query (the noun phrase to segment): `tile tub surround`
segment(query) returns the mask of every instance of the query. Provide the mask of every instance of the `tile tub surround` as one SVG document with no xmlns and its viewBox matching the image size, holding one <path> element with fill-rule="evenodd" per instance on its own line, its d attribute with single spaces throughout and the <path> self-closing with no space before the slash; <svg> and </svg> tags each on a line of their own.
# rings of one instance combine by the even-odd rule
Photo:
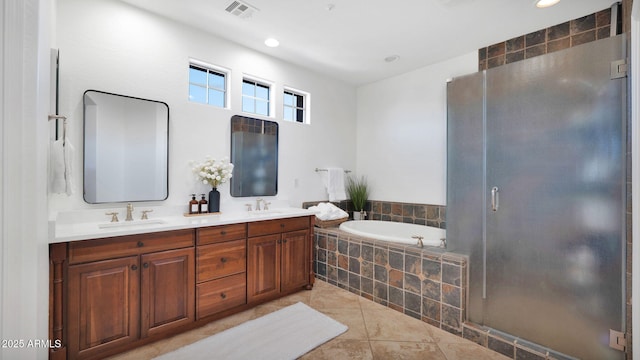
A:
<svg viewBox="0 0 640 360">
<path fill-rule="evenodd" d="M 321 229 L 315 228 L 315 260 L 314 265 L 317 278 L 442 329 L 457 335 L 462 335 L 462 324 L 465 317 L 467 266 L 467 257 L 458 254 L 448 253 L 443 249 L 426 247 L 422 249 L 414 245 L 396 244 L 355 236 L 337 229 Z"/>
<path fill-rule="evenodd" d="M 356 236 L 335 228 L 316 228 L 314 238 L 314 269 L 316 278 L 414 318 L 452 334 L 469 340 L 511 359 L 549 359 L 564 360 L 570 358 L 554 351 L 498 331 L 465 321 L 466 315 L 466 295 L 468 287 L 468 258 L 463 255 L 448 252 L 444 249 L 432 247 L 419 248 L 413 245 L 397 244 Z"/>
<path fill-rule="evenodd" d="M 367 214 L 367 219 L 389 221 L 424 225 L 446 229 L 446 206 L 438 205 L 410 203 L 394 202 L 374 200 L 367 200 L 365 207 Z M 351 214 L 354 209 L 351 200 L 343 200 L 345 201 L 331 202 L 335 205 Z M 312 201 L 302 203 L 302 208 L 307 208 L 324 201 Z"/>
</svg>

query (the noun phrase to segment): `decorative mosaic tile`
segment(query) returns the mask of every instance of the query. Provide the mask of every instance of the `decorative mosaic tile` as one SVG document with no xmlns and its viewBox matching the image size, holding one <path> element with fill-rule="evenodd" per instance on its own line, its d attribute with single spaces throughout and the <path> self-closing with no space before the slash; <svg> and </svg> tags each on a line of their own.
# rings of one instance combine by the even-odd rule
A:
<svg viewBox="0 0 640 360">
<path fill-rule="evenodd" d="M 397 270 L 404 271 L 404 255 L 401 253 L 394 251 L 389 251 L 389 264 L 392 268 Z"/>
<path fill-rule="evenodd" d="M 401 271 L 394 269 L 390 269 L 389 272 L 389 285 L 396 288 L 401 289 L 405 288 L 404 287 L 404 273 Z"/>
<path fill-rule="evenodd" d="M 445 304 L 450 305 L 454 307 L 461 308 L 461 289 L 458 287 L 443 283 L 442 286 L 442 302 Z"/>
<path fill-rule="evenodd" d="M 440 327 L 441 313 L 441 303 L 435 300 L 423 297 L 422 300 L 422 315 L 425 317 L 435 321 L 438 323 L 437 327 Z"/>
<path fill-rule="evenodd" d="M 441 297 L 441 288 L 440 283 L 429 279 L 424 279 L 422 285 L 422 295 L 425 297 L 438 301 L 440 301 Z"/>
<path fill-rule="evenodd" d="M 422 270 L 421 257 L 407 254 L 405 256 L 404 271 L 413 274 L 417 275 L 421 274 Z"/>
<path fill-rule="evenodd" d="M 415 294 L 418 294 L 415 296 L 419 296 L 422 292 L 421 291 L 421 281 L 419 277 L 415 275 L 407 273 L 404 273 L 404 289 Z"/>
<path fill-rule="evenodd" d="M 400 307 L 404 307 L 404 291 L 401 289 L 391 286 L 389 286 L 389 302 Z"/>
<path fill-rule="evenodd" d="M 460 286 L 461 282 L 461 270 L 460 266 L 456 265 L 452 265 L 447 263 L 442 263 L 442 282 L 448 284 Z"/>
<path fill-rule="evenodd" d="M 374 278 L 374 266 L 372 262 L 367 261 L 363 260 L 360 264 L 360 274 L 364 277 L 366 277 L 372 279 Z"/>
</svg>

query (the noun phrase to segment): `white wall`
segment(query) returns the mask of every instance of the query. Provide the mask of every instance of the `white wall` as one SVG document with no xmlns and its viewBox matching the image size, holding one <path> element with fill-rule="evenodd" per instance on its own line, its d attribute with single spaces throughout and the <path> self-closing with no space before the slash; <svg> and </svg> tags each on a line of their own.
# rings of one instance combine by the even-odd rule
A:
<svg viewBox="0 0 640 360">
<path fill-rule="evenodd" d="M 241 84 L 243 73 L 274 82 L 275 119 L 280 125 L 279 170 L 279 192 L 275 200 L 287 200 L 292 206 L 300 206 L 303 201 L 327 199 L 320 175 L 314 172 L 315 167 L 337 166 L 355 169 L 355 145 L 356 91 L 354 87 L 287 63 L 186 26 L 175 23 L 115 0 L 58 0 L 56 44 L 60 50 L 60 113 L 69 116 L 71 141 L 79 151 L 76 161 L 76 190 L 74 196 L 55 195 L 51 197 L 50 211 L 96 207 L 84 203 L 82 196 L 82 95 L 85 90 L 91 89 L 167 102 L 170 108 L 169 199 L 153 205 L 186 205 L 192 192 L 202 193 L 211 189 L 196 182 L 188 165 L 189 160 L 202 160 L 207 154 L 217 158 L 230 155 L 230 117 L 240 113 Z M 231 110 L 188 102 L 188 62 L 191 58 L 230 69 Z M 311 125 L 306 125 L 282 121 L 282 94 L 284 85 L 311 93 Z M 246 203 L 247 199 L 230 198 L 228 183 L 221 187 L 222 199 L 221 210 Z"/>
<path fill-rule="evenodd" d="M 477 71 L 477 51 L 468 54 L 391 78 L 360 87 L 357 94 L 357 174 L 367 176 L 372 189 L 371 199 L 388 201 L 445 205 L 446 197 L 446 79 Z"/>
<path fill-rule="evenodd" d="M 5 36 L 0 42 L 0 109 L 0 246 L 0 339 L 5 340 L 24 340 L 25 349 L 0 347 L 0 359 L 47 359 L 47 348 L 35 347 L 26 348 L 29 340 L 48 339 L 48 295 L 47 197 L 46 192 L 48 129 L 47 117 L 49 104 L 49 32 L 51 0 L 3 0 L 0 4 L 0 18 Z"/>
</svg>

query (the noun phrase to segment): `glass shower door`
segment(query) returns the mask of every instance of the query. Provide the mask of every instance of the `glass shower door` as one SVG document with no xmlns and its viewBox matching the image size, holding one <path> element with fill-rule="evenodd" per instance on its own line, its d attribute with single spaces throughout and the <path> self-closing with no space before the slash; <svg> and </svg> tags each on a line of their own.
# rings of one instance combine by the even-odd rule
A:
<svg viewBox="0 0 640 360">
<path fill-rule="evenodd" d="M 610 63 L 623 57 L 623 41 L 619 36 L 486 71 L 486 188 L 486 290 L 483 313 L 484 325 L 583 359 L 624 359 L 624 353 L 609 348 L 609 329 L 623 332 L 624 276 L 624 194 L 625 178 L 623 110 L 625 89 L 625 79 L 611 79 Z"/>
</svg>

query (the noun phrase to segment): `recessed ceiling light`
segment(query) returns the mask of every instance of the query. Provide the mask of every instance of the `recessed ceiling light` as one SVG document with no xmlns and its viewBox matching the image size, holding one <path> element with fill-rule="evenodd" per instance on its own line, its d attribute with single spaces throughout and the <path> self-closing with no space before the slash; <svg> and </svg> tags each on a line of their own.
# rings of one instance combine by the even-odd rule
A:
<svg viewBox="0 0 640 360">
<path fill-rule="evenodd" d="M 541 8 L 551 7 L 552 6 L 557 4 L 561 0 L 537 0 L 536 3 L 536 7 Z"/>
<path fill-rule="evenodd" d="M 395 61 L 399 59 L 400 57 L 397 55 L 393 55 L 386 57 L 384 60 L 385 62 L 390 63 Z"/>
<path fill-rule="evenodd" d="M 269 38 L 264 41 L 265 45 L 269 47 L 277 47 L 279 46 L 279 42 L 277 39 L 273 38 Z"/>
</svg>

